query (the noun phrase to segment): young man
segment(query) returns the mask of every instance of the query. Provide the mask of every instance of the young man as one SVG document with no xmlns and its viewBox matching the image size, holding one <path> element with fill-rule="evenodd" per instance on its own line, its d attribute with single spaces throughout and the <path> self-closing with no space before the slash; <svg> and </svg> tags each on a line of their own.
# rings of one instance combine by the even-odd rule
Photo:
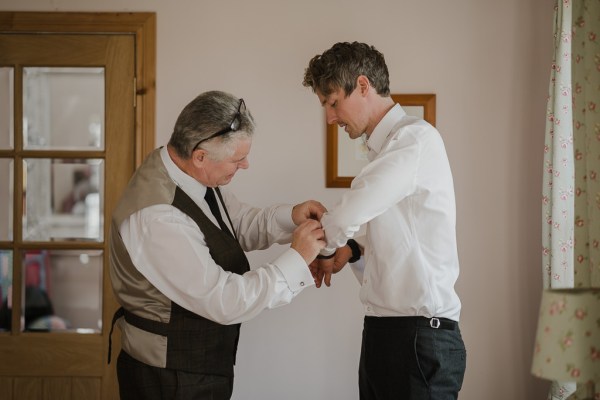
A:
<svg viewBox="0 0 600 400">
<path fill-rule="evenodd" d="M 313 267 L 318 267 L 326 285 L 330 285 L 331 273 L 338 272 L 349 260 L 357 273 L 361 286 L 360 298 L 364 305 L 365 317 L 359 372 L 360 400 L 408 399 L 413 400 L 439 400 L 456 399 L 461 388 L 465 370 L 466 352 L 458 325 L 461 303 L 454 289 L 459 271 L 455 227 L 455 202 L 452 176 L 442 139 L 436 129 L 423 120 L 408 116 L 390 97 L 388 70 L 383 55 L 372 46 L 355 42 L 337 44 L 311 60 L 305 72 L 303 85 L 312 88 L 325 110 L 327 122 L 342 127 L 351 139 L 359 139 L 365 133 L 369 163 L 353 180 L 350 190 L 345 192 L 339 204 L 324 214 L 321 221 L 328 244 Z M 350 239 L 365 224 L 366 237 Z M 365 263 L 355 263 L 363 254 Z"/>
<path fill-rule="evenodd" d="M 218 189 L 230 182 L 238 169 L 246 169 L 255 124 L 243 101 L 223 92 L 214 91 L 201 94 L 181 111 L 167 146 L 155 150 L 136 171 L 113 213 L 110 237 L 110 276 L 115 294 L 122 307 L 115 315 L 122 332 L 122 348 L 117 364 L 121 400 L 180 399 L 230 400 L 233 387 L 233 372 L 241 322 L 251 319 L 263 310 L 287 304 L 304 289 L 315 283 L 308 267 L 325 244 L 318 220 L 325 210 L 319 202 L 308 201 L 293 207 L 282 205 L 259 209 L 240 202 L 228 191 Z M 274 243 L 291 243 L 291 247 L 272 262 L 250 271 L 244 251 L 267 248 Z"/>
</svg>

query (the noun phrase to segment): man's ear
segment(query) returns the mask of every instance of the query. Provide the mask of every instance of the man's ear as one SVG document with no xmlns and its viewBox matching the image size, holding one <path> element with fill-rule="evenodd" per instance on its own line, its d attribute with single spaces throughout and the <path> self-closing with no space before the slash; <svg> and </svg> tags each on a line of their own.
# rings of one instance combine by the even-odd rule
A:
<svg viewBox="0 0 600 400">
<path fill-rule="evenodd" d="M 192 162 L 197 166 L 201 166 L 204 162 L 206 158 L 207 154 L 205 150 L 203 149 L 198 149 L 193 152 L 192 157 Z"/>
<path fill-rule="evenodd" d="M 366 96 L 369 91 L 370 87 L 371 87 L 369 79 L 364 75 L 359 75 L 357 79 L 357 87 L 359 88 L 360 92 L 361 95 Z"/>
</svg>

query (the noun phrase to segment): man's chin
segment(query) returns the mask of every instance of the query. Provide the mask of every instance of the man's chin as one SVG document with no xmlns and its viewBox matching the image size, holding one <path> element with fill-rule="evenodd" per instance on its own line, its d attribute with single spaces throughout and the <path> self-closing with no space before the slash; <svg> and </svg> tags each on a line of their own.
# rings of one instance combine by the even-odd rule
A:
<svg viewBox="0 0 600 400">
<path fill-rule="evenodd" d="M 234 176 L 234 175 L 229 176 L 231 177 L 227 177 L 222 180 L 219 185 L 219 186 L 223 186 L 229 184 L 232 180 Z"/>
<path fill-rule="evenodd" d="M 359 138 L 363 135 L 361 134 L 355 134 L 354 132 L 350 132 L 346 131 L 346 134 L 347 132 L 349 138 L 352 140 Z"/>
</svg>

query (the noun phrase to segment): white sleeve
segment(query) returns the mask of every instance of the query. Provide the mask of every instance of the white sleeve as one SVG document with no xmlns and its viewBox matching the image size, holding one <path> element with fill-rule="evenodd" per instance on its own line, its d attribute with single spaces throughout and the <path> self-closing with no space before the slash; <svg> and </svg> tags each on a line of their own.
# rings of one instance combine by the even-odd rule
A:
<svg viewBox="0 0 600 400">
<path fill-rule="evenodd" d="M 258 315 L 262 310 L 287 304 L 305 288 L 314 284 L 313 278 L 303 258 L 294 250 L 290 248 L 274 261 L 241 275 L 225 271 L 212 259 L 203 234 L 194 221 L 177 209 L 169 205 L 157 205 L 138 211 L 122 224 L 120 232 L 132 261 L 141 274 L 168 298 L 190 311 L 221 324 L 231 324 L 246 321 Z"/>
<path fill-rule="evenodd" d="M 245 251 L 265 249 L 276 243 L 281 244 L 291 243 L 293 231 L 296 227 L 292 219 L 292 206 L 283 204 L 274 205 L 263 208 L 258 208 L 239 201 L 234 194 L 225 188 L 221 188 L 221 192 L 240 244 Z"/>
<path fill-rule="evenodd" d="M 365 166 L 353 180 L 350 189 L 343 194 L 341 202 L 323 215 L 321 222 L 326 235 L 327 245 L 323 252 L 327 254 L 331 253 L 337 248 L 344 246 L 347 240 L 353 237 L 362 225 L 380 215 L 407 196 L 414 192 L 416 172 L 418 166 L 419 146 L 416 140 L 408 140 L 403 143 L 393 143 L 387 150 Z"/>
</svg>

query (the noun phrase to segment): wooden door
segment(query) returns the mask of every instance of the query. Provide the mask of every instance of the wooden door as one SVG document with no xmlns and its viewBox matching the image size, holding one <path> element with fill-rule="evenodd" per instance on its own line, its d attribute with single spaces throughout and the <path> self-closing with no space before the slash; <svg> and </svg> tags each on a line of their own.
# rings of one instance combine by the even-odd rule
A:
<svg viewBox="0 0 600 400">
<path fill-rule="evenodd" d="M 10 325 L 0 336 L 0 399 L 118 399 L 114 361 L 107 365 L 108 343 L 112 315 L 117 306 L 113 296 L 108 271 L 108 235 L 112 210 L 132 174 L 152 145 L 154 134 L 152 121 L 148 120 L 149 88 L 140 85 L 139 36 L 124 32 L 81 34 L 74 32 L 60 33 L 67 28 L 63 22 L 77 20 L 107 23 L 112 15 L 17 13 L 0 13 L 0 31 L 9 28 L 10 33 L 0 33 L 0 83 L 7 93 L 0 93 L 0 120 L 0 174 L 0 201 L 7 210 L 0 215 L 0 268 L 10 272 L 10 293 L 1 294 L 10 305 Z M 41 287 L 71 310 L 71 318 L 58 318 L 64 322 L 42 330 L 28 326 L 28 311 L 36 308 L 28 302 L 31 285 Z M 72 202 L 59 197 L 61 184 L 81 175 L 81 170 L 94 187 L 83 202 L 83 214 L 75 211 Z M 61 102 L 54 93 L 57 80 L 70 97 Z M 100 110 L 82 118 L 82 104 L 88 103 Z M 119 352 L 119 330 L 113 334 L 113 361 Z M 41 113 L 31 109 L 40 103 L 44 103 Z M 32 260 L 36 263 L 34 273 L 30 273 Z M 58 31 L 49 33 L 48 23 Z M 13 116 L 10 127 L 6 117 Z M 72 24 L 71 29 L 85 31 Z M 96 271 L 89 273 L 90 266 L 95 266 Z M 81 228 L 72 221 L 81 221 Z"/>
</svg>

